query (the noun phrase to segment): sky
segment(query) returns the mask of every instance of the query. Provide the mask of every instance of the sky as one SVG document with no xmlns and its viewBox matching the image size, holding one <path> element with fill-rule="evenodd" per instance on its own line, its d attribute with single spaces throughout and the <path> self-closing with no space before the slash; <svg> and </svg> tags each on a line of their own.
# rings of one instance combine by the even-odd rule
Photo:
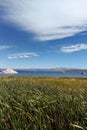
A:
<svg viewBox="0 0 87 130">
<path fill-rule="evenodd" d="M 87 0 L 55 0 L 0 0 L 0 68 L 52 68 L 61 67 L 74 68 L 78 68 L 87 69 Z"/>
</svg>

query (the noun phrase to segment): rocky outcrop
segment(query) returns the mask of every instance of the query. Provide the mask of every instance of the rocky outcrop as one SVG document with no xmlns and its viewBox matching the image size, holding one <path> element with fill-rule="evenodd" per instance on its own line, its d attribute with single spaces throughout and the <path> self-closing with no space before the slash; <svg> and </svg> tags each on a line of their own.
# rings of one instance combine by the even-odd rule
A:
<svg viewBox="0 0 87 130">
<path fill-rule="evenodd" d="M 18 72 L 12 69 L 7 69 L 1 72 L 4 74 L 17 74 Z"/>
</svg>

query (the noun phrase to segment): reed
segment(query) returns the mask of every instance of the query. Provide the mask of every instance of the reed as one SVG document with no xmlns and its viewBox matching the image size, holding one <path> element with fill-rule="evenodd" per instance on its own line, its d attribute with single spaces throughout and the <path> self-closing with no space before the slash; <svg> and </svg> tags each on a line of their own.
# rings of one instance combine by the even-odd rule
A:
<svg viewBox="0 0 87 130">
<path fill-rule="evenodd" d="M 0 77 L 0 130 L 87 130 L 87 79 L 75 78 L 45 78 L 37 77 L 39 78 L 33 77 L 14 77 L 10 76 L 12 77 Z"/>
</svg>

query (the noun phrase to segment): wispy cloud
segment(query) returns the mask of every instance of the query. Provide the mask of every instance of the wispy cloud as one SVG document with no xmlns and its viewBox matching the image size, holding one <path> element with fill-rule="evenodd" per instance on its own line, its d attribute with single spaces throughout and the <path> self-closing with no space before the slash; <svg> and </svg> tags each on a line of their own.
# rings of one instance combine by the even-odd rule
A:
<svg viewBox="0 0 87 130">
<path fill-rule="evenodd" d="M 9 48 L 13 48 L 13 46 L 4 45 L 0 45 L 0 50 L 9 49 Z"/>
<path fill-rule="evenodd" d="M 8 59 L 12 59 L 23 58 L 30 58 L 38 56 L 40 56 L 36 53 L 19 53 L 15 54 L 12 54 L 8 56 Z"/>
<path fill-rule="evenodd" d="M 0 3 L 5 8 L 4 12 L 7 11 L 4 14 L 3 18 L 6 20 L 10 20 L 10 21 L 15 23 L 21 27 L 21 29 L 34 32 L 36 34 L 36 38 L 40 40 L 46 40 L 57 39 L 72 36 L 87 29 L 87 0 L 71 0 L 73 1 L 67 0 L 62 1 L 58 0 L 55 0 L 55 3 L 54 0 L 42 0 L 44 1 L 38 0 L 16 0 L 1 0 Z"/>
<path fill-rule="evenodd" d="M 87 50 L 87 44 L 77 44 L 75 45 L 67 46 L 61 47 L 61 51 L 65 53 L 70 53 L 82 50 Z"/>
</svg>

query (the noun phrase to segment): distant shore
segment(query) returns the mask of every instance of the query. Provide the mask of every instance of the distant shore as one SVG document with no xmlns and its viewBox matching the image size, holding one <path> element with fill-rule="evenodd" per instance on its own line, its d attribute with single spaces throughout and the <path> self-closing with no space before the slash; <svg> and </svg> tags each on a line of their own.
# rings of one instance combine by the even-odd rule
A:
<svg viewBox="0 0 87 130">
<path fill-rule="evenodd" d="M 19 77 L 23 76 L 24 77 L 28 76 L 31 77 L 29 76 L 34 77 L 56 77 L 54 78 L 63 77 L 76 77 L 87 78 L 87 72 L 85 71 L 79 70 L 81 71 L 77 70 L 79 71 L 74 70 L 76 71 L 72 70 L 73 71 L 69 70 L 65 71 L 63 70 L 59 71 L 49 70 L 40 70 L 42 69 L 38 70 L 31 70 L 27 69 L 29 70 L 25 69 L 18 69 L 20 70 L 16 70 L 15 69 L 16 73 L 12 73 L 15 71 L 10 71 L 10 74 L 9 72 L 8 74 L 9 71 L 6 71 L 6 73 L 2 73 L 4 71 L 5 72 L 5 70 L 3 70 L 0 74 L 0 76 L 11 76 L 9 75 L 17 76 L 21 76 Z"/>
</svg>

